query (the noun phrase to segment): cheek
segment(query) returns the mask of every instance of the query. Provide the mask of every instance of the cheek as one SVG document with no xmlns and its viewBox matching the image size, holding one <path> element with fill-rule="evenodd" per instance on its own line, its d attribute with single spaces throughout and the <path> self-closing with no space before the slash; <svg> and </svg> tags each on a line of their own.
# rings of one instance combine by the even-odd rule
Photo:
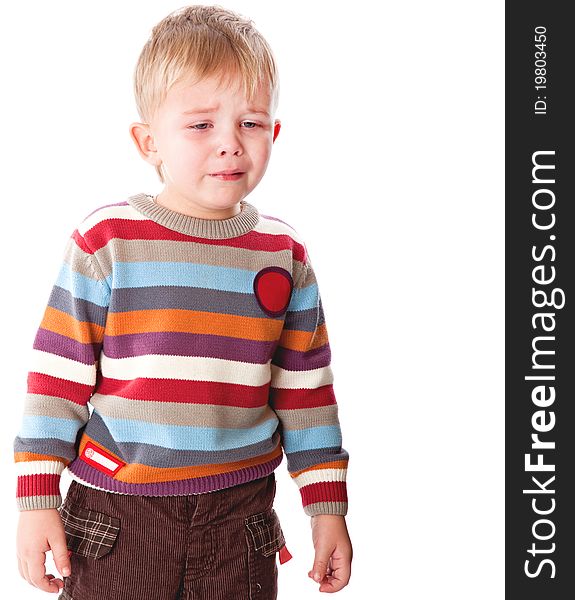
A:
<svg viewBox="0 0 575 600">
<path fill-rule="evenodd" d="M 254 146 L 252 153 L 253 160 L 257 165 L 262 167 L 266 165 L 269 160 L 271 153 L 272 146 L 272 142 L 266 138 L 266 140 L 259 140 L 258 144 Z"/>
<path fill-rule="evenodd" d="M 179 140 L 174 140 L 170 147 L 170 158 L 172 163 L 187 168 L 191 166 L 198 166 L 203 164 L 206 155 L 206 151 L 203 144 L 195 142 L 192 142 L 188 139 L 181 139 Z"/>
</svg>

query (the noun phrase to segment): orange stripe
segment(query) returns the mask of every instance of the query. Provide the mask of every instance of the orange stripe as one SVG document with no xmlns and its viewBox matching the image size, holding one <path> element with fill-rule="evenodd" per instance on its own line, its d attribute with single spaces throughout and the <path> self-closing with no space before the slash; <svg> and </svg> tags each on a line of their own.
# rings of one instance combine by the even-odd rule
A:
<svg viewBox="0 0 575 600">
<path fill-rule="evenodd" d="M 280 338 L 279 345 L 290 350 L 305 351 L 320 347 L 328 343 L 328 337 L 325 323 L 317 327 L 314 337 L 314 332 L 295 330 L 290 330 L 284 329 Z"/>
<path fill-rule="evenodd" d="M 180 332 L 219 335 L 261 341 L 275 341 L 279 336 L 284 323 L 281 319 L 257 318 L 201 311 L 196 311 L 177 309 L 157 309 L 112 313 L 108 314 L 106 329 L 106 334 L 115 336 L 127 334 L 157 332 Z"/>
<path fill-rule="evenodd" d="M 57 456 L 40 454 L 29 452 L 14 452 L 14 462 L 21 462 L 40 461 L 45 460 L 62 462 L 64 465 L 68 465 L 70 461 Z"/>
<path fill-rule="evenodd" d="M 305 472 L 316 470 L 326 469 L 333 468 L 333 469 L 342 468 L 347 469 L 349 460 L 343 460 L 339 461 L 321 463 L 312 467 L 303 469 L 296 472 L 290 473 L 291 477 L 294 478 Z"/>
<path fill-rule="evenodd" d="M 76 340 L 83 343 L 89 343 L 103 340 L 104 328 L 89 321 L 79 321 L 67 313 L 49 306 L 47 306 L 40 327 Z"/>
<path fill-rule="evenodd" d="M 268 461 L 280 455 L 282 451 L 280 443 L 270 454 L 225 464 L 210 464 L 191 467 L 159 468 L 137 463 L 129 463 L 120 469 L 114 479 L 127 483 L 156 483 L 166 481 L 173 481 L 225 473 L 260 464 Z M 90 441 L 119 460 L 124 461 L 115 454 L 96 442 L 84 433 L 80 444 L 79 453 L 81 455 L 87 442 Z"/>
</svg>

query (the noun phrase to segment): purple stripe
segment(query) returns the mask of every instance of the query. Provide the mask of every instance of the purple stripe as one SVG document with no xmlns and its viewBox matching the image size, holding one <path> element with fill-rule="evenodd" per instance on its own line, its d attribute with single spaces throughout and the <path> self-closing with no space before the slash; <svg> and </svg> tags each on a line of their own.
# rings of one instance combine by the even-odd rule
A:
<svg viewBox="0 0 575 600">
<path fill-rule="evenodd" d="M 117 480 L 94 468 L 78 457 L 68 465 L 68 469 L 78 477 L 90 484 L 111 492 L 124 493 L 133 495 L 154 496 L 185 495 L 210 492 L 230 487 L 251 481 L 271 474 L 279 465 L 284 457 L 282 452 L 278 457 L 262 464 L 244 468 L 239 470 L 210 476 L 181 480 L 156 483 L 140 484 L 125 483 Z"/>
<path fill-rule="evenodd" d="M 122 202 L 108 204 L 98 207 L 86 216 L 84 220 L 86 219 L 95 213 L 104 208 L 110 207 L 113 206 L 123 206 L 128 205 L 128 201 L 120 201 Z"/>
<path fill-rule="evenodd" d="M 270 220 L 280 222 L 286 225 L 292 229 L 292 230 L 296 231 L 291 225 L 284 221 L 276 217 L 275 217 L 268 215 L 262 214 L 260 211 L 260 218 L 264 218 Z"/>
<path fill-rule="evenodd" d="M 331 353 L 329 343 L 318 348 L 304 352 L 287 349 L 278 345 L 273 358 L 273 364 L 291 371 L 301 371 L 320 368 L 328 366 L 331 360 Z"/>
<path fill-rule="evenodd" d="M 39 328 L 32 348 L 68 358 L 75 361 L 89 365 L 94 364 L 100 348 L 100 344 L 96 343 L 90 344 L 84 344 L 66 336 L 51 331 L 43 328 Z"/>
<path fill-rule="evenodd" d="M 104 354 L 111 358 L 124 358 L 150 354 L 157 354 L 187 356 L 198 356 L 218 358 L 260 364 L 264 364 L 269 360 L 275 341 L 263 342 L 232 337 L 207 334 L 198 334 L 182 332 L 152 332 L 154 333 L 131 334 L 104 337 Z"/>
</svg>

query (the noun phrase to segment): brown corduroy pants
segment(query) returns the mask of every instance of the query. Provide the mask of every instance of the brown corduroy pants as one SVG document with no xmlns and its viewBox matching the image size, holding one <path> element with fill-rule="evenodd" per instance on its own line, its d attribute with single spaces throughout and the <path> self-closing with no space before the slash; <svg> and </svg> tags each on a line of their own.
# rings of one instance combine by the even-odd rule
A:
<svg viewBox="0 0 575 600">
<path fill-rule="evenodd" d="M 276 489 L 275 477 L 273 473 L 266 477 L 233 487 L 204 494 L 160 497 L 123 495 L 87 487 L 73 480 L 59 511 L 63 521 L 71 562 L 71 575 L 65 578 L 60 600 L 275 600 L 277 596 L 277 575 L 276 554 L 285 543 L 279 520 L 273 506 Z"/>
</svg>

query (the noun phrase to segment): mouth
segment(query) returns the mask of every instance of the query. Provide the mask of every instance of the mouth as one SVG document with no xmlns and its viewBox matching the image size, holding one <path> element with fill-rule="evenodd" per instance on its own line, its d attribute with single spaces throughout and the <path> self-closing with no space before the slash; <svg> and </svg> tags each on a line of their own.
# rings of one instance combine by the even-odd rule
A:
<svg viewBox="0 0 575 600">
<path fill-rule="evenodd" d="M 242 177 L 246 173 L 239 171 L 228 170 L 210 174 L 210 176 L 223 180 L 236 180 Z"/>
</svg>

